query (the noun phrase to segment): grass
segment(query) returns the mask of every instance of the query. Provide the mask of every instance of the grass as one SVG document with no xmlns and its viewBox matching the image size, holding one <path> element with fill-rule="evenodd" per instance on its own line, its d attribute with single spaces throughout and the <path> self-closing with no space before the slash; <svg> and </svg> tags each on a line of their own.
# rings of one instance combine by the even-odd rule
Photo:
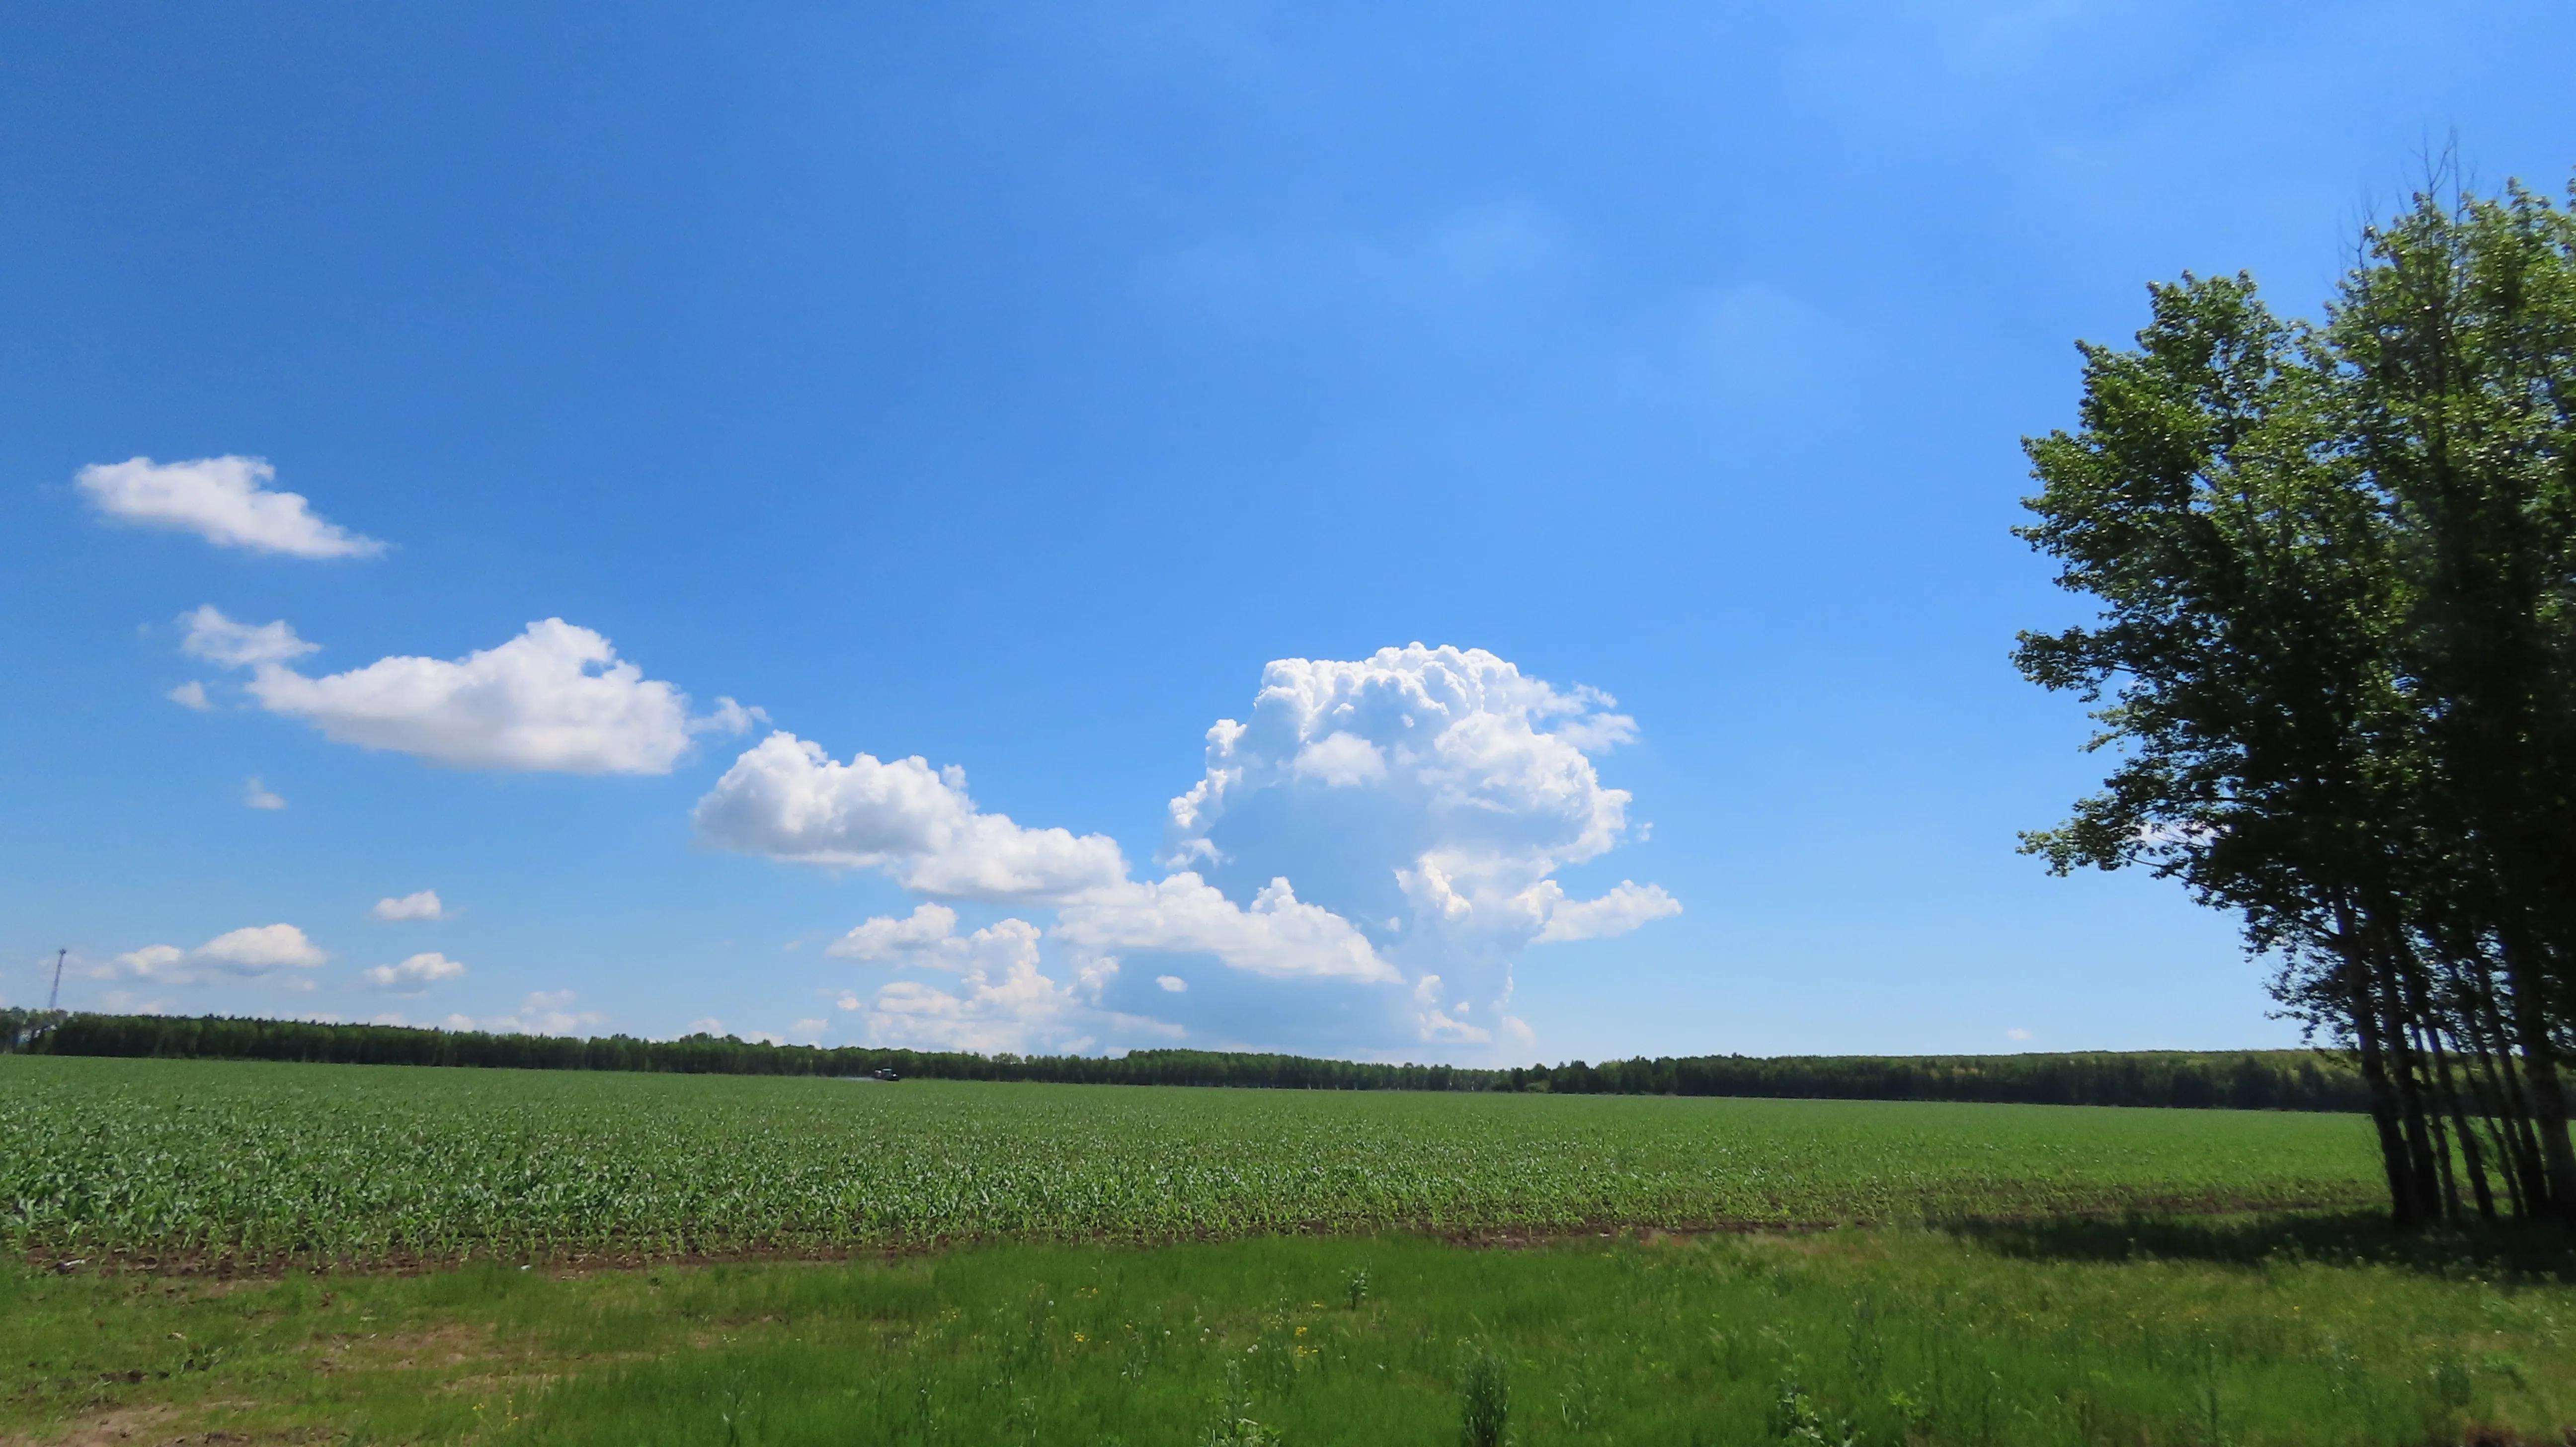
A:
<svg viewBox="0 0 2576 1447">
<path fill-rule="evenodd" d="M 2399 1243 L 2364 1218 L 2313 1216 L 1940 1230 L 1900 1227 L 1682 1238 L 1571 1238 L 1532 1248 L 1482 1249 L 1417 1237 L 1255 1239 L 1154 1247 L 1014 1243 L 926 1256 L 573 1271 L 486 1264 L 420 1275 L 320 1274 L 245 1281 L 135 1273 L 0 1272 L 0 1433 L 175 1436 L 223 1431 L 234 1441 L 789 1444 L 1501 1444 L 2346 1444 L 2550 1440 L 2576 1420 L 2576 1294 L 2564 1245 L 2528 1236 Z"/>
<path fill-rule="evenodd" d="M 2062 1215 L 2110 1211 L 2363 1206 L 2384 1190 L 2363 1119 L 2332 1115 L 1912 1103 L 1261 1091 L 942 1082 L 882 1086 L 825 1080 L 0 1056 L 0 1244 L 59 1257 L 323 1264 L 799 1253 L 1001 1240 L 1148 1242 L 1402 1228 L 1453 1234 Z"/>
</svg>

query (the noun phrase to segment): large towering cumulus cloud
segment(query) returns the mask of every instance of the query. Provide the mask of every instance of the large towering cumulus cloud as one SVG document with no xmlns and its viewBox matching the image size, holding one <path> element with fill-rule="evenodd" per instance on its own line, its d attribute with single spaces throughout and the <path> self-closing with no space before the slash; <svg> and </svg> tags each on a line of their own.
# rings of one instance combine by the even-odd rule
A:
<svg viewBox="0 0 2576 1447">
<path fill-rule="evenodd" d="M 961 933 L 958 912 L 936 901 L 856 925 L 828 953 L 896 976 L 842 996 L 875 1038 L 987 1048 L 1069 1048 L 1181 1034 L 1211 1044 L 1417 1052 L 1424 1044 L 1491 1055 L 1528 1042 L 1533 1032 L 1510 1014 L 1513 965 L 1529 947 L 1622 934 L 1682 907 L 1660 886 L 1627 880 L 1579 898 L 1556 876 L 1605 855 L 1628 836 L 1630 795 L 1602 783 L 1594 760 L 1636 734 L 1609 696 L 1583 686 L 1562 691 L 1486 651 L 1414 645 L 1354 661 L 1281 660 L 1268 665 L 1247 720 L 1221 719 L 1207 731 L 1202 776 L 1171 803 L 1162 879 L 1135 879 L 1119 846 L 1103 835 L 1027 826 L 975 804 L 959 770 L 860 754 L 841 764 L 819 745 L 779 732 L 742 755 L 695 809 L 702 843 L 796 862 L 879 870 L 918 896 L 1054 911 L 1051 924 L 1013 918 Z"/>
<path fill-rule="evenodd" d="M 1473 1043 L 1527 1038 L 1527 1028 L 1509 1014 L 1513 962 L 1532 944 L 1616 935 L 1681 908 L 1662 888 L 1624 880 L 1596 899 L 1572 899 L 1554 875 L 1607 853 L 1627 836 L 1629 793 L 1603 785 L 1593 759 L 1634 737 L 1635 725 L 1609 695 L 1582 686 L 1562 691 L 1484 650 L 1413 645 L 1354 661 L 1278 660 L 1267 667 L 1248 720 L 1220 719 L 1208 732 L 1203 777 L 1171 804 L 1171 862 L 1191 864 L 1231 896 L 1285 877 L 1303 897 L 1352 921 L 1412 987 L 1400 1007 L 1420 1037 Z"/>
</svg>

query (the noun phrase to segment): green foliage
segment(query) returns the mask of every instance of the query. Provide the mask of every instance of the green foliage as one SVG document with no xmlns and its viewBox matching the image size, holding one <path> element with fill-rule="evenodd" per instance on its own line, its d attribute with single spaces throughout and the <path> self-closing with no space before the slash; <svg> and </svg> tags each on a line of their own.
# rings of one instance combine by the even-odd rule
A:
<svg viewBox="0 0 2576 1447">
<path fill-rule="evenodd" d="M 332 1262 L 811 1251 L 1005 1238 L 1160 1240 L 1413 1226 L 1462 1232 L 2013 1216 L 2139 1208 L 2350 1204 L 2372 1190 L 2367 1126 L 2351 1116 L 1902 1103 L 1695 1100 L 1592 1096 L 1214 1091 L 922 1082 L 890 1086 L 828 1080 L 20 1057 L 0 1058 L 0 1245 L 64 1254 Z"/>
<path fill-rule="evenodd" d="M 1848 1421 L 1829 1418 L 1800 1385 L 1794 1375 L 1782 1383 L 1772 1407 L 1769 1422 L 1772 1436 L 1777 1441 L 1799 1447 L 1860 1447 L 1854 1429 Z"/>
</svg>

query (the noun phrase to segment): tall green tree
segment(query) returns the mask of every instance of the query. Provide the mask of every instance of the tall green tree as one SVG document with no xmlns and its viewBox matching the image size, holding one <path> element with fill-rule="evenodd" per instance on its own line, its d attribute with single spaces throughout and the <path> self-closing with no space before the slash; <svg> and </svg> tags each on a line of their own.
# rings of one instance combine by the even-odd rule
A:
<svg viewBox="0 0 2576 1447">
<path fill-rule="evenodd" d="M 2517 186 L 2496 199 L 2423 195 L 2388 227 L 2374 228 L 2326 329 L 2347 383 L 2339 392 L 2354 453 L 2399 520 L 2408 614 L 2397 661 L 2418 698 L 2431 772 L 2425 801 L 2456 859 L 2450 879 L 2455 930 L 2494 946 L 2553 1196 L 2576 1211 L 2576 1153 L 2571 1155 L 2559 1067 L 2576 969 L 2576 218 Z"/>
<path fill-rule="evenodd" d="M 2243 917 L 2251 943 L 2289 958 L 2284 994 L 2357 1044 L 2400 1221 L 2419 1222 L 2435 1210 L 2430 1126 L 2391 1058 L 2406 1051 L 2391 942 L 2399 936 L 2407 841 L 2378 827 L 2402 808 L 2408 766 L 2405 703 L 2386 662 L 2396 610 L 2386 521 L 2336 437 L 2336 370 L 2310 331 L 2275 318 L 2247 278 L 2186 279 L 2151 289 L 2152 319 L 2129 352 L 2087 345 L 2081 427 L 2026 444 L 2043 491 L 2027 502 L 2040 519 L 2019 534 L 2062 564 L 2060 583 L 2100 603 L 2096 624 L 2022 637 L 2015 661 L 2033 681 L 2103 703 L 2093 747 L 2119 753 L 2103 792 L 2081 800 L 2067 825 L 2025 838 L 2057 870 L 2142 864 Z"/>
<path fill-rule="evenodd" d="M 2102 793 L 2080 801 L 2069 823 L 2025 838 L 2057 870 L 2142 864 L 2242 916 L 2250 944 L 2283 962 L 2274 990 L 2291 1009 L 2351 1048 L 2370 1090 L 2397 1220 L 2405 1224 L 2498 1211 L 2489 1168 L 2501 1173 L 2509 1208 L 2576 1224 L 2576 1173 L 2562 1073 L 2576 1019 L 2576 218 L 2521 187 L 2492 199 L 2424 194 L 2389 224 L 2369 229 L 2321 327 L 2279 321 L 2242 277 L 2151 288 L 2152 318 L 2131 350 L 2086 346 L 2081 427 L 2026 443 L 2041 488 L 2022 536 L 2061 564 L 2060 582 L 2100 605 L 2093 625 L 2022 637 L 2015 660 L 2030 679 L 2101 703 L 2093 746 L 2118 758 Z"/>
</svg>

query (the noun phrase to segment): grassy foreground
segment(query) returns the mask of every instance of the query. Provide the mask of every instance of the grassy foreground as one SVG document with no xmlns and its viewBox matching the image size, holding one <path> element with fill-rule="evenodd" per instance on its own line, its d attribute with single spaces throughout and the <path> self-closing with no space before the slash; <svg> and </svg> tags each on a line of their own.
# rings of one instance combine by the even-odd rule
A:
<svg viewBox="0 0 2576 1447">
<path fill-rule="evenodd" d="M 258 1281 L 10 1270 L 0 1276 L 0 1439 L 173 1440 L 647 1444 L 1453 1444 L 1478 1412 L 1518 1443 L 2320 1444 L 2551 1441 L 2576 1420 L 2576 1288 L 2533 1267 L 2566 1268 L 2564 1249 L 2513 1266 L 2483 1258 L 2511 1242 L 2401 1248 L 2353 1217 L 2189 1223 L 1566 1240 L 1533 1249 L 1477 1249 L 1412 1237 L 1265 1239 L 1146 1248 L 1021 1244 L 899 1259 L 566 1271 L 487 1264 L 423 1275 L 298 1275 Z"/>
<path fill-rule="evenodd" d="M 2365 1206 L 2385 1193 L 2365 1119 L 2336 1115 L 1926 1103 L 1324 1092 L 694 1076 L 0 1056 L 0 1245 L 61 1256 L 357 1263 L 789 1252 L 1012 1239 L 1150 1242 L 1293 1232 L 1491 1231 L 2028 1216 L 2098 1211 Z"/>
</svg>

